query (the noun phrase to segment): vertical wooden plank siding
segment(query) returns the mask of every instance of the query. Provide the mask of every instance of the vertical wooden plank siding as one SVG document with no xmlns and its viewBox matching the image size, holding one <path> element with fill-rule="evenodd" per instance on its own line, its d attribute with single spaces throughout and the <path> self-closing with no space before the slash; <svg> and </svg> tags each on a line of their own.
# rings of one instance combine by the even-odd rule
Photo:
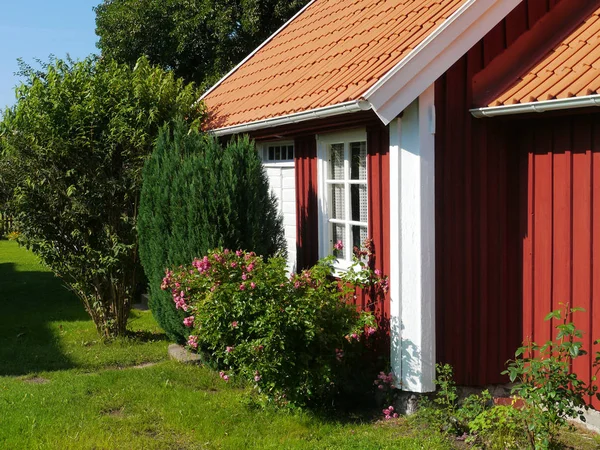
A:
<svg viewBox="0 0 600 450">
<path fill-rule="evenodd" d="M 437 361 L 451 364 L 454 368 L 456 381 L 461 384 L 474 385 L 503 382 L 502 372 L 505 363 L 514 353 L 521 341 L 520 279 L 521 275 L 519 228 L 519 153 L 510 142 L 510 129 L 505 127 L 503 122 L 478 120 L 465 113 L 468 109 L 469 91 L 465 92 L 463 74 L 470 70 L 465 60 L 451 69 L 436 87 L 437 100 L 436 113 L 440 127 L 436 136 L 436 293 Z"/>
<path fill-rule="evenodd" d="M 295 178 L 297 203 L 296 210 L 297 236 L 297 267 L 299 271 L 315 264 L 318 259 L 318 214 L 317 191 L 317 156 L 316 139 L 314 135 L 295 138 Z"/>
<path fill-rule="evenodd" d="M 389 276 L 390 260 L 390 198 L 389 191 L 390 187 L 389 180 L 389 128 L 382 126 L 369 126 L 367 130 L 367 144 L 368 154 L 367 158 L 368 182 L 368 222 L 369 236 L 373 241 L 375 248 L 375 269 L 379 269 L 383 274 Z M 389 294 L 379 300 L 375 306 L 376 315 L 385 321 L 389 321 Z"/>
<path fill-rule="evenodd" d="M 524 327 L 525 336 L 541 345 L 554 334 L 550 323 L 543 320 L 547 313 L 566 304 L 585 308 L 586 313 L 576 313 L 572 317 L 577 327 L 584 331 L 584 348 L 589 351 L 594 350 L 593 341 L 600 336 L 600 315 L 598 311 L 600 268 L 598 258 L 600 254 L 600 198 L 600 114 L 565 116 L 542 120 L 529 120 L 523 124 L 520 133 L 524 136 L 519 145 L 525 156 L 521 159 L 527 166 L 528 179 L 521 194 L 528 199 L 522 203 L 521 215 L 528 221 L 524 237 L 523 267 L 527 270 L 531 267 L 531 275 L 523 274 L 523 316 L 533 325 Z M 591 355 L 576 358 L 572 369 L 584 380 L 589 381 L 591 377 Z M 533 242 L 529 252 L 527 244 Z M 596 400 L 595 407 L 600 406 Z"/>
</svg>

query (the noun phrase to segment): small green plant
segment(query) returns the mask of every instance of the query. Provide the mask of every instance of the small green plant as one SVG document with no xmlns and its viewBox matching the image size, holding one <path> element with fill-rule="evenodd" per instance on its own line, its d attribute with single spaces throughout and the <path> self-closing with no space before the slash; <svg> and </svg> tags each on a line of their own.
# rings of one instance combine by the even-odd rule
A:
<svg viewBox="0 0 600 450">
<path fill-rule="evenodd" d="M 467 442 L 477 447 L 481 447 L 492 450 L 498 450 L 526 448 L 528 444 L 524 430 L 523 419 L 523 412 L 512 405 L 501 405 L 491 408 L 485 409 L 478 414 L 474 419 L 469 422 L 469 427 L 471 435 L 467 440 Z"/>
<path fill-rule="evenodd" d="M 17 241 L 20 235 L 20 233 L 16 231 L 10 231 L 6 236 L 8 240 L 13 241 Z"/>
<path fill-rule="evenodd" d="M 502 373 L 508 375 L 511 382 L 518 382 L 512 391 L 525 402 L 523 417 L 530 447 L 540 450 L 557 447 L 556 437 L 560 429 L 566 425 L 567 419 L 579 417 L 584 420 L 583 413 L 588 407 L 586 398 L 596 394 L 597 386 L 583 382 L 572 370 L 573 360 L 586 354 L 581 339 L 584 331 L 577 329 L 571 319 L 573 314 L 584 310 L 580 308 L 571 308 L 564 304 L 562 309 L 553 311 L 546 316 L 545 320 L 559 322 L 554 327 L 557 331 L 556 338 L 540 346 L 531 341 L 516 351 L 514 360 L 509 362 L 508 369 Z M 597 352 L 593 363 L 597 375 L 600 359 L 600 353 Z M 593 376 L 592 383 L 597 378 Z"/>
<path fill-rule="evenodd" d="M 480 395 L 470 395 L 460 402 L 457 388 L 453 378 L 453 368 L 448 364 L 436 364 L 437 375 L 436 379 L 437 391 L 432 401 L 425 400 L 421 404 L 417 416 L 417 420 L 434 427 L 447 434 L 455 436 L 467 435 L 470 422 L 489 407 L 491 403 L 491 396 L 487 390 L 483 391 Z"/>
</svg>

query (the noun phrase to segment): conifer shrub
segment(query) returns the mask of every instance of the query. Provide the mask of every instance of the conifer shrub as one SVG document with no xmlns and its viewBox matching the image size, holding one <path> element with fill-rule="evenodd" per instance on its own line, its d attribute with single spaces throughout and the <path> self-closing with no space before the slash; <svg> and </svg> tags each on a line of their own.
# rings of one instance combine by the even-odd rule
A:
<svg viewBox="0 0 600 450">
<path fill-rule="evenodd" d="M 189 333 L 183 324 L 184 314 L 176 309 L 171 296 L 160 289 L 166 268 L 182 265 L 216 247 L 242 248 L 265 257 L 286 252 L 282 221 L 277 209 L 277 200 L 270 191 L 267 178 L 253 143 L 246 137 L 233 140 L 224 148 L 215 138 L 189 130 L 184 123 L 177 123 L 172 127 L 165 126 L 160 132 L 154 151 L 144 168 L 138 227 L 141 262 L 149 280 L 150 306 L 157 321 L 173 341 L 184 343 Z"/>
</svg>

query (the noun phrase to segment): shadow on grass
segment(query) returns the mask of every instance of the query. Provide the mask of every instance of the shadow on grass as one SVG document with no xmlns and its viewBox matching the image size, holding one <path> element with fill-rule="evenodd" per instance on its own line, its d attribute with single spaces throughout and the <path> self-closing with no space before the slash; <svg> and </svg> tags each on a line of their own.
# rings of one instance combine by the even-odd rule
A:
<svg viewBox="0 0 600 450">
<path fill-rule="evenodd" d="M 126 337 L 140 343 L 156 342 L 160 341 L 169 342 L 169 340 L 165 333 L 137 330 L 133 331 L 129 330 L 128 329 Z"/>
<path fill-rule="evenodd" d="M 58 338 L 49 327 L 49 322 L 61 321 L 66 322 L 87 320 L 88 318 L 77 298 L 64 287 L 60 280 L 51 273 L 40 271 L 17 271 L 14 263 L 0 263 L 0 375 L 22 375 L 34 372 L 65 369 L 73 366 L 68 357 L 60 350 Z"/>
</svg>

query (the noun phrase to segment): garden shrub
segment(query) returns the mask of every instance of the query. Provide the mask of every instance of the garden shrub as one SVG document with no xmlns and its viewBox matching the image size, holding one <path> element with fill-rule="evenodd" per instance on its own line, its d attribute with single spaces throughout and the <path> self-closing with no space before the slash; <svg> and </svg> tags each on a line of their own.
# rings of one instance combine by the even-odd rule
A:
<svg viewBox="0 0 600 450">
<path fill-rule="evenodd" d="M 132 69 L 108 59 L 91 56 L 82 61 L 52 59 L 39 70 L 21 63 L 23 82 L 16 90 L 17 103 L 2 112 L 0 123 L 0 203 L 6 202 L 18 225 L 18 241 L 33 251 L 67 286 L 82 302 L 103 339 L 126 335 L 128 317 L 142 271 L 139 258 L 137 229 L 142 169 L 153 148 L 159 129 L 165 123 L 181 116 L 198 127 L 204 115 L 203 105 L 195 102 L 200 94 L 194 86 L 186 85 L 169 71 L 152 67 L 146 58 L 140 58 Z"/>
<path fill-rule="evenodd" d="M 223 148 L 216 139 L 190 130 L 182 123 L 176 123 L 173 128 L 164 127 L 160 132 L 154 152 L 144 168 L 138 227 L 140 247 L 140 258 L 149 281 L 150 307 L 157 321 L 172 340 L 183 343 L 189 333 L 182 323 L 184 315 L 174 307 L 171 297 L 160 289 L 165 268 L 184 264 L 216 247 L 242 248 L 266 257 L 286 251 L 281 217 L 278 213 L 276 199 L 270 192 L 267 178 L 253 144 L 247 137 L 235 140 Z"/>
<path fill-rule="evenodd" d="M 278 404 L 309 406 L 329 404 L 339 390 L 345 378 L 360 361 L 360 357 L 375 330 L 375 322 L 372 314 L 358 311 L 349 301 L 354 292 L 355 280 L 333 278 L 332 258 L 323 259 L 311 269 L 287 277 L 284 258 L 275 257 L 265 261 L 252 252 L 223 250 L 211 252 L 203 258 L 194 260 L 193 265 L 167 272 L 161 287 L 171 293 L 175 306 L 186 313 L 184 323 L 192 330 L 187 342 L 190 347 L 207 353 L 221 370 L 221 377 L 225 380 L 235 377 L 250 381 L 260 393 Z"/>
</svg>

